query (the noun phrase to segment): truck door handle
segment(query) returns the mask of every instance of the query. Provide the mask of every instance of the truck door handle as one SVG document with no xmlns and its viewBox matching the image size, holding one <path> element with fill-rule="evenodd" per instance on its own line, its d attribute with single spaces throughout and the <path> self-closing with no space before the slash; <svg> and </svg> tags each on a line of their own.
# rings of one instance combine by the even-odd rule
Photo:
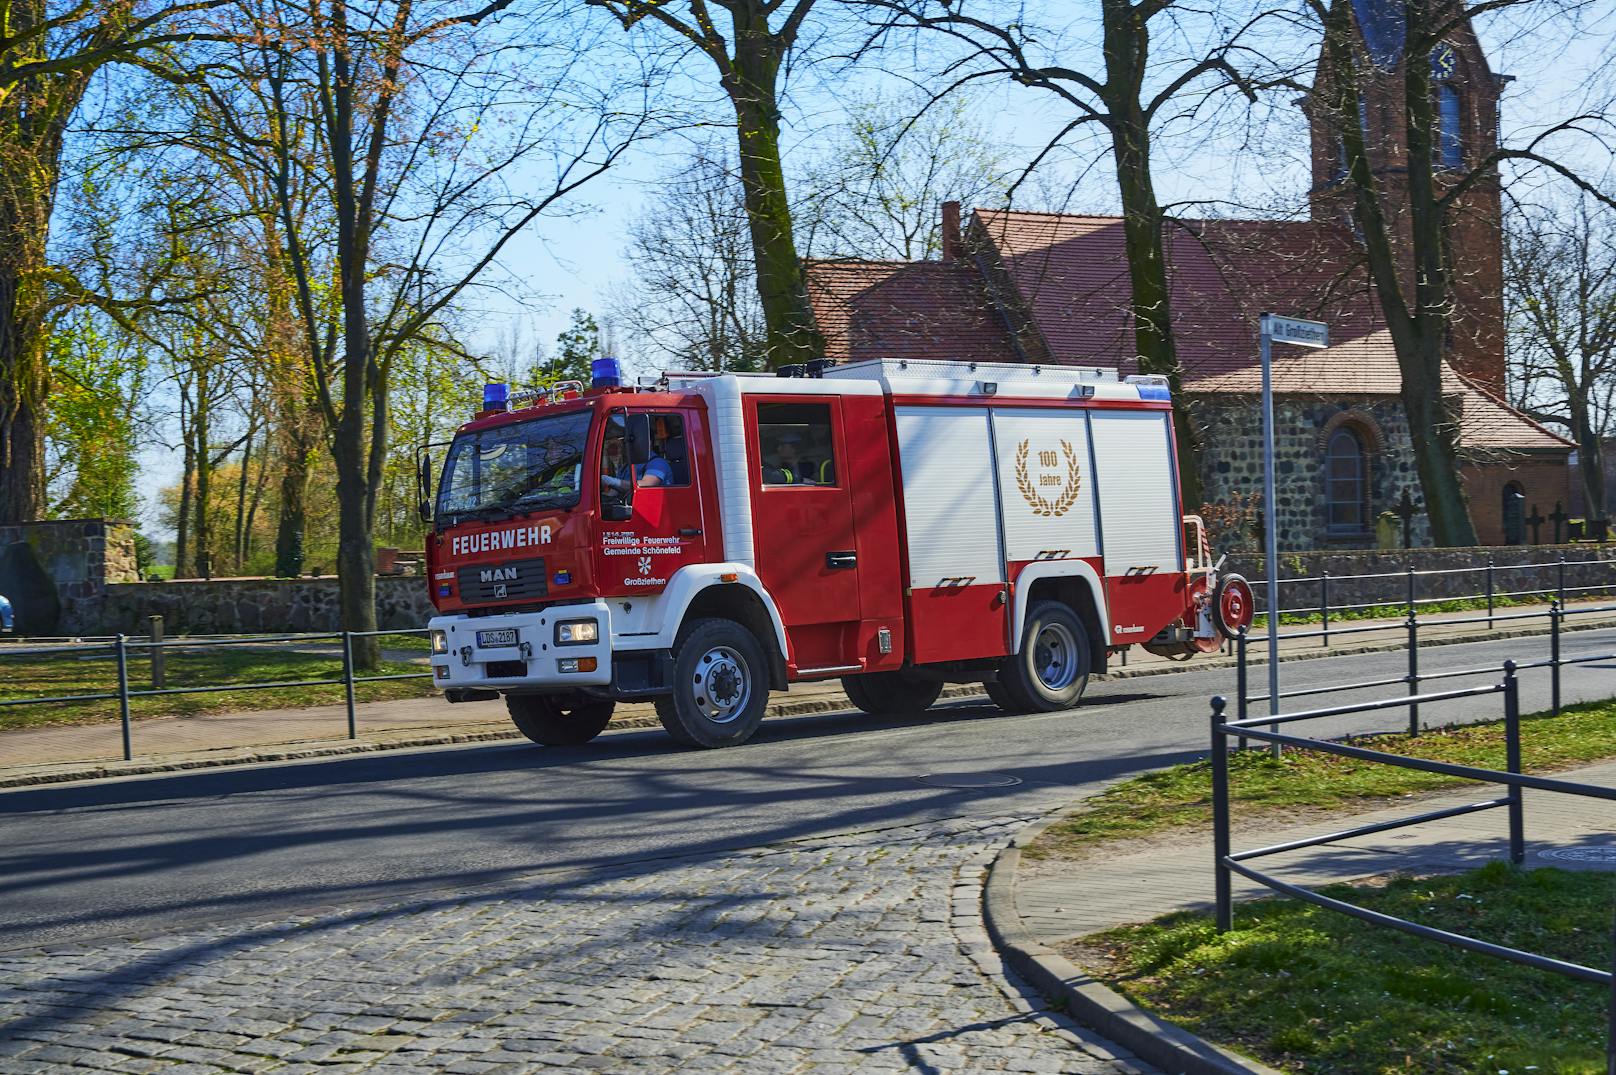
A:
<svg viewBox="0 0 1616 1075">
<path fill-rule="evenodd" d="M 856 567 L 856 551 L 838 551 L 826 553 L 826 565 L 828 569 L 847 569 Z"/>
<path fill-rule="evenodd" d="M 689 537 L 700 536 L 703 531 L 699 528 L 683 528 L 678 531 L 679 536 L 684 537 Z"/>
</svg>

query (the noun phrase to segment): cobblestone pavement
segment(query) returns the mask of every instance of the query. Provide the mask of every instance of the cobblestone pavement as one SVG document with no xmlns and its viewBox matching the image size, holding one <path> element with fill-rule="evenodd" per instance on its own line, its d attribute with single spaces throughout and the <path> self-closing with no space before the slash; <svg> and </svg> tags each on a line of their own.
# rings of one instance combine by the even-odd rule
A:
<svg viewBox="0 0 1616 1075">
<path fill-rule="evenodd" d="M 1001 1071 L 1107 1073 L 1151 1070 L 1028 998 L 1006 975 L 980 923 L 980 884 L 994 853 L 1028 818 L 954 820 L 731 853 L 706 859 L 640 863 L 613 873 L 550 875 L 446 898 L 413 897 L 402 904 L 325 908 L 295 916 L 208 926 L 169 935 L 0 954 L 0 1073 L 58 1071 L 314 1073 L 435 1071 L 485 1073 L 549 1070 L 631 1072 Z"/>
</svg>

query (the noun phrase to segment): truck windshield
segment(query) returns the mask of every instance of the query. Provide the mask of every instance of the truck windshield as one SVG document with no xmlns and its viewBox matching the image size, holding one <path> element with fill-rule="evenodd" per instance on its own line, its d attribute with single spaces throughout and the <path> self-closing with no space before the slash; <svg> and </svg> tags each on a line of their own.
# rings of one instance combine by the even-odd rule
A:
<svg viewBox="0 0 1616 1075">
<path fill-rule="evenodd" d="M 587 410 L 529 420 L 457 436 L 447 455 L 436 507 L 440 525 L 450 525 L 462 518 L 497 518 L 545 508 L 571 508 L 579 503 L 584 454 L 593 412 Z"/>
</svg>

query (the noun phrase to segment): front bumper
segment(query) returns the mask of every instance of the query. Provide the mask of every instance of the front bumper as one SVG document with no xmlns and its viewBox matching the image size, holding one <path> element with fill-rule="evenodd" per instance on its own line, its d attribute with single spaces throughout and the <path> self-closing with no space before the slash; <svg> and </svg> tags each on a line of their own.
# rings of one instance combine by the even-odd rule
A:
<svg viewBox="0 0 1616 1075">
<path fill-rule="evenodd" d="M 435 617 L 428 624 L 430 638 L 435 631 L 445 632 L 447 652 L 431 654 L 435 686 L 440 690 L 477 689 L 507 691 L 563 690 L 577 687 L 610 685 L 613 676 L 609 608 L 602 600 L 588 603 L 570 604 L 535 612 L 476 617 L 461 615 Z M 592 643 L 556 644 L 557 622 L 596 619 L 598 636 Z M 478 640 L 503 629 L 515 631 L 515 643 L 484 646 Z M 587 665 L 591 659 L 595 667 L 586 671 L 562 671 L 562 661 Z"/>
</svg>

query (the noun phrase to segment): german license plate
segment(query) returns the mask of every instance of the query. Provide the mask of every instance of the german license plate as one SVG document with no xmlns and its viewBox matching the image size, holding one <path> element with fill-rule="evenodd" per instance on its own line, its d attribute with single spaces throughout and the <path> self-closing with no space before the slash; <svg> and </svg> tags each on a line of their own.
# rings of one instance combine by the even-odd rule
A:
<svg viewBox="0 0 1616 1075">
<path fill-rule="evenodd" d="M 511 647 L 517 645 L 517 630 L 513 628 L 505 628 L 503 629 L 481 630 L 476 633 L 477 645 L 482 648 Z"/>
</svg>

